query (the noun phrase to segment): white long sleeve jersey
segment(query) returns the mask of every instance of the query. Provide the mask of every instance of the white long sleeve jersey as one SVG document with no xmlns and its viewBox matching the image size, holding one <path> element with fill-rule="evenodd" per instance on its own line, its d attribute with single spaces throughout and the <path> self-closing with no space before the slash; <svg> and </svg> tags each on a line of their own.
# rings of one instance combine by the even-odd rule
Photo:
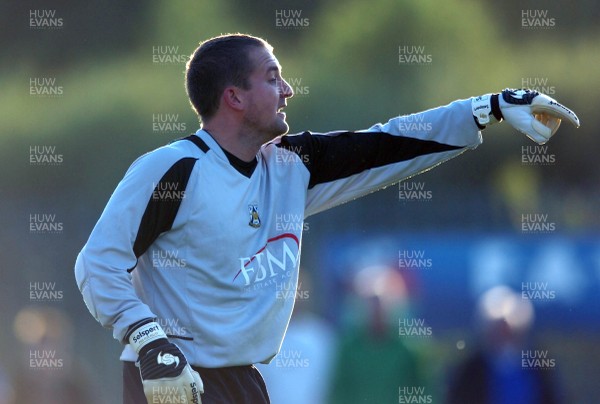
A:
<svg viewBox="0 0 600 404">
<path fill-rule="evenodd" d="M 471 100 L 462 100 L 424 112 L 396 118 L 363 131 L 344 131 L 319 134 L 307 132 L 280 137 L 262 146 L 253 163 L 242 162 L 227 152 L 204 130 L 143 155 L 132 164 L 114 192 L 76 261 L 75 272 L 77 282 L 89 311 L 104 326 L 112 329 L 114 337 L 123 344 L 129 326 L 145 318 L 156 318 L 172 341 L 178 345 L 192 365 L 204 367 L 221 367 L 269 362 L 279 351 L 294 304 L 294 294 L 297 284 L 303 221 L 308 216 L 359 197 L 424 171 L 479 145 L 483 139 L 471 113 Z M 121 360 L 137 360 L 134 352 L 126 343 Z"/>
</svg>

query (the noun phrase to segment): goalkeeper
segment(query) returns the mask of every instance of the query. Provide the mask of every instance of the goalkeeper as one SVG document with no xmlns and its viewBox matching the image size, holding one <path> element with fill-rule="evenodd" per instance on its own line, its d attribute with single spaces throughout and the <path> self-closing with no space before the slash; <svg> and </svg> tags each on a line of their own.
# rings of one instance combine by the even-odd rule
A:
<svg viewBox="0 0 600 404">
<path fill-rule="evenodd" d="M 191 103 L 203 124 L 196 133 L 143 155 L 133 163 L 114 192 L 75 263 L 76 282 L 91 313 L 122 345 L 124 403 L 167 402 L 256 404 L 269 402 L 267 389 L 254 363 L 267 363 L 278 353 L 294 304 L 294 293 L 282 297 L 276 290 L 295 290 L 297 284 L 303 221 L 282 232 L 278 217 L 304 218 L 421 173 L 482 143 L 481 130 L 503 120 L 541 145 L 550 139 L 563 119 L 579 126 L 577 115 L 548 96 L 525 90 L 509 90 L 454 102 L 419 114 L 418 121 L 430 123 L 427 131 L 410 129 L 415 117 L 396 117 L 365 130 L 289 135 L 284 109 L 294 92 L 282 76 L 282 69 L 268 42 L 252 36 L 239 34 L 216 37 L 202 43 L 192 54 L 186 68 L 186 89 Z"/>
</svg>

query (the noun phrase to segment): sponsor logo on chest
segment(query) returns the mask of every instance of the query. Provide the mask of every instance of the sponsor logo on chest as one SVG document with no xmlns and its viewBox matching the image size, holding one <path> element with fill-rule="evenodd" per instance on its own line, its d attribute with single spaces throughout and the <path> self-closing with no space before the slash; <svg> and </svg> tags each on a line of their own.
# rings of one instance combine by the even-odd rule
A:
<svg viewBox="0 0 600 404">
<path fill-rule="evenodd" d="M 299 239 L 295 234 L 289 233 L 284 233 L 268 239 L 265 245 L 252 255 L 239 258 L 239 265 L 238 270 L 231 282 L 240 284 L 247 290 L 252 290 L 264 287 L 292 277 L 296 270 L 299 258 Z"/>
</svg>

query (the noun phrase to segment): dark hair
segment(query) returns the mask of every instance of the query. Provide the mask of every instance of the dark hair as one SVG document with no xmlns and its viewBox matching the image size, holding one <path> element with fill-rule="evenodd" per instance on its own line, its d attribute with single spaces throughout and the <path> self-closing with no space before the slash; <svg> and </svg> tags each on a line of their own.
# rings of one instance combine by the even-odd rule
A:
<svg viewBox="0 0 600 404">
<path fill-rule="evenodd" d="M 248 79 L 254 68 L 249 56 L 249 47 L 264 47 L 272 52 L 272 46 L 262 39 L 244 34 L 229 34 L 212 38 L 205 41 L 195 50 L 186 66 L 186 90 L 192 107 L 203 121 L 210 119 L 218 111 L 220 99 L 225 87 L 232 85 L 245 89 L 250 87 Z"/>
</svg>

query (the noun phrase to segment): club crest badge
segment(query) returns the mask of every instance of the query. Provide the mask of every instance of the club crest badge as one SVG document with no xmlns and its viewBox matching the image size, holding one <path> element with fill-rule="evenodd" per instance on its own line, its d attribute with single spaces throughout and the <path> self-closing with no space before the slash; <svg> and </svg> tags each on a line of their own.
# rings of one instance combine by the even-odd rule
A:
<svg viewBox="0 0 600 404">
<path fill-rule="evenodd" d="M 259 228 L 261 224 L 260 218 L 258 212 L 258 205 L 256 204 L 250 204 L 252 205 L 248 205 L 248 206 L 250 217 L 249 225 L 254 228 Z"/>
</svg>

